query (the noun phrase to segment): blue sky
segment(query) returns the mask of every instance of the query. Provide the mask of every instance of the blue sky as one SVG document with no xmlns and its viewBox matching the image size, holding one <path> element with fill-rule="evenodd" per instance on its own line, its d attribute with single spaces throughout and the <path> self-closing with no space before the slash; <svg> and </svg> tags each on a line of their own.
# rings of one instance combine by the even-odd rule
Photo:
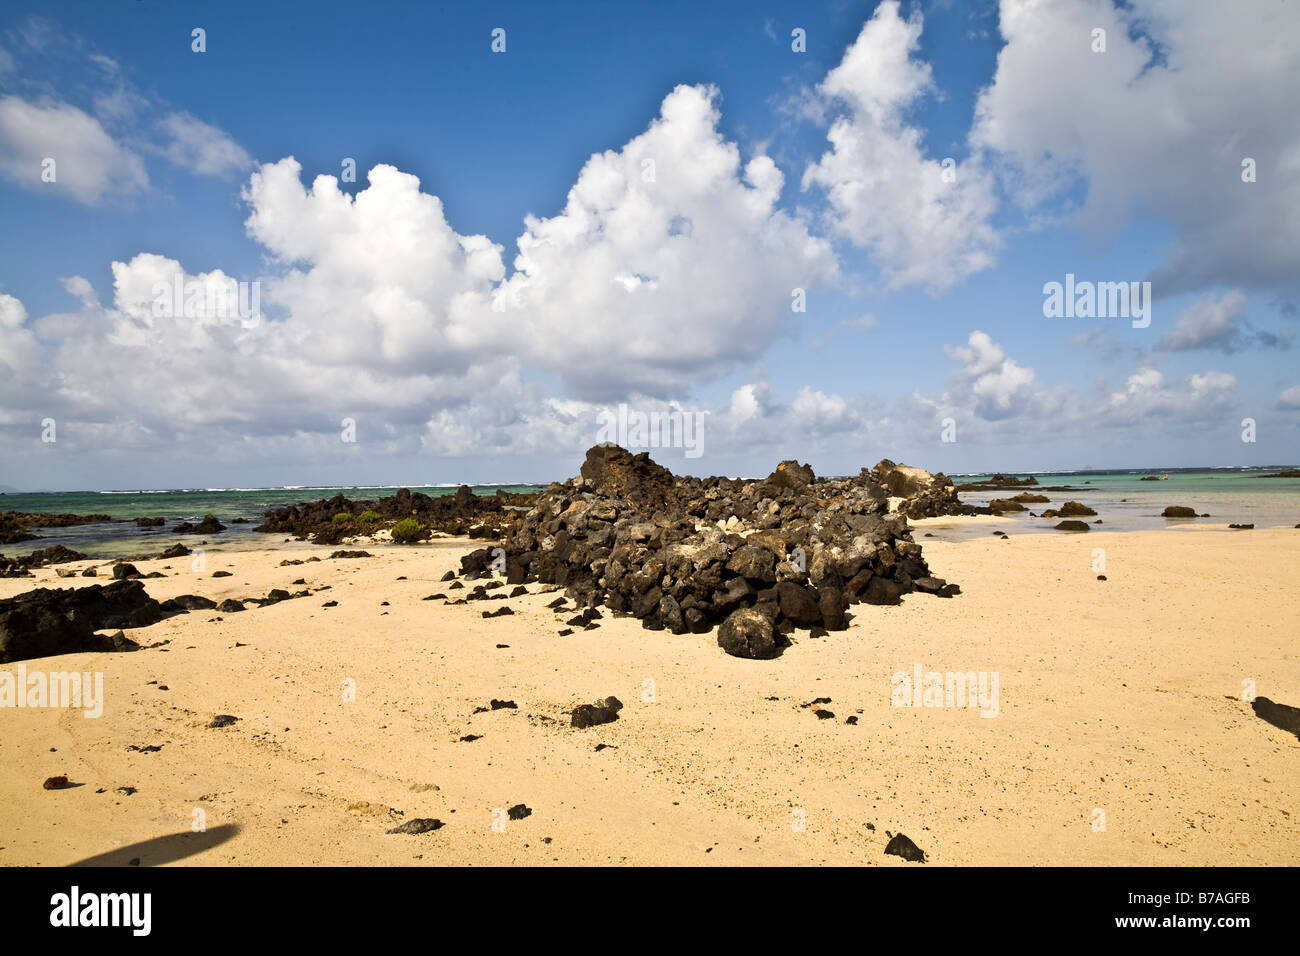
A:
<svg viewBox="0 0 1300 956">
<path fill-rule="evenodd" d="M 1068 0 L 1042 8 L 1021 3 L 629 4 L 174 4 L 123 2 L 9 3 L 0 15 L 0 443 L 0 485 L 63 488 L 547 479 L 572 473 L 603 408 L 678 409 L 707 416 L 705 454 L 655 451 L 670 466 L 703 473 L 765 473 L 777 459 L 799 456 L 823 472 L 848 472 L 887 456 L 943 471 L 1280 463 L 1300 459 L 1300 380 L 1293 349 L 1300 241 L 1299 33 L 1293 8 L 1268 0 L 1238 5 Z M 255 323 L 152 312 L 148 289 L 169 274 L 261 283 L 265 314 Z M 1096 281 L 1152 281 L 1153 320 L 1045 318 L 1043 285 L 1069 274 Z M 339 175 L 344 158 L 355 160 L 358 183 L 336 183 L 337 203 L 313 179 Z M 790 311 L 792 288 L 805 288 L 807 311 Z M 342 419 L 355 420 L 357 441 L 340 440 Z M 57 161 L 56 182 L 40 179 L 45 157 Z M 1241 441 L 1243 418 L 1256 420 L 1255 442 Z M 1243 158 L 1257 163 L 1256 181 L 1241 181 Z M 791 50 L 793 29 L 805 31 L 806 53 Z M 191 50 L 193 28 L 205 30 L 206 51 Z M 490 49 L 496 27 L 505 29 L 505 53 Z M 940 440 L 944 420 L 956 423 L 956 442 Z M 947 157 L 957 177 L 937 187 Z M 650 154 L 661 176 L 643 179 Z"/>
</svg>

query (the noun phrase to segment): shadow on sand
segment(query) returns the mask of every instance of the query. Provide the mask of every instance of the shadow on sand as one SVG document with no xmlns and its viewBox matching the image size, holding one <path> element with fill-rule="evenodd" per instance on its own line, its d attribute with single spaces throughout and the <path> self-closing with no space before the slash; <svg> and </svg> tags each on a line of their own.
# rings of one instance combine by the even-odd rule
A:
<svg viewBox="0 0 1300 956">
<path fill-rule="evenodd" d="M 228 824 L 215 827 L 202 832 L 187 831 L 171 834 L 132 844 L 72 863 L 71 867 L 109 867 L 135 865 L 144 866 L 155 866 L 174 862 L 204 851 L 228 841 L 239 832 L 240 826 Z"/>
<path fill-rule="evenodd" d="M 1300 708 L 1274 702 L 1265 697 L 1258 697 L 1252 703 L 1253 710 L 1258 717 L 1280 729 L 1294 734 L 1300 740 Z"/>
</svg>

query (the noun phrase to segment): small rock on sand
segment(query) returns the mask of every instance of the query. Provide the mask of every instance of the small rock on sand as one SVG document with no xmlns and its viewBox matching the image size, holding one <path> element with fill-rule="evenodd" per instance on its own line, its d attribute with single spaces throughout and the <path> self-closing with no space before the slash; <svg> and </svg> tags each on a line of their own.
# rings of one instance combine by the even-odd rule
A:
<svg viewBox="0 0 1300 956">
<path fill-rule="evenodd" d="M 399 826 L 386 830 L 387 834 L 402 834 L 415 835 L 438 830 L 444 826 L 441 820 L 430 818 L 415 818 Z"/>
<path fill-rule="evenodd" d="M 571 712 L 571 726 L 579 729 L 613 722 L 618 716 L 618 712 L 624 705 L 616 698 L 611 696 L 593 705 L 589 704 L 580 705 Z"/>
<path fill-rule="evenodd" d="M 891 838 L 884 852 L 888 855 L 896 855 L 909 862 L 918 862 L 923 863 L 927 862 L 926 854 L 911 840 L 899 832 Z"/>
</svg>

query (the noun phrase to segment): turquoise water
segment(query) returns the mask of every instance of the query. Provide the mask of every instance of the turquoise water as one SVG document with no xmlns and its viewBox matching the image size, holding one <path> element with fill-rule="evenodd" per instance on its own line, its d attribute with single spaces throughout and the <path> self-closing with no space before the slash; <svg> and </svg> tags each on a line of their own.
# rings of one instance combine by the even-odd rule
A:
<svg viewBox="0 0 1300 956">
<path fill-rule="evenodd" d="M 68 527 L 32 529 L 40 540 L 0 545 L 0 552 L 16 557 L 57 543 L 93 556 L 139 555 L 160 551 L 179 540 L 194 548 L 200 536 L 175 534 L 169 529 L 181 521 L 196 522 L 211 513 L 227 526 L 227 530 L 207 538 L 211 550 L 245 550 L 265 547 L 283 541 L 283 536 L 256 533 L 251 530 L 262 522 L 266 510 L 342 495 L 353 500 L 371 500 L 396 494 L 397 487 L 304 487 L 268 489 L 214 489 L 96 492 L 22 493 L 0 494 L 0 511 L 110 515 L 114 521 Z M 541 491 L 541 485 L 489 485 L 473 487 L 476 494 L 490 496 L 500 489 L 514 494 Z M 138 528 L 134 517 L 166 517 L 167 526 L 153 529 Z M 456 487 L 410 487 L 432 497 L 454 494 Z M 232 524 L 234 518 L 246 518 L 248 523 Z"/>
<path fill-rule="evenodd" d="M 1041 486 L 1070 486 L 1070 492 L 1043 491 L 1050 503 L 1025 505 L 1036 514 L 1071 499 L 1094 508 L 1104 523 L 1092 526 L 1094 531 L 1147 530 L 1192 525 L 1253 524 L 1257 527 L 1292 527 L 1300 522 L 1300 478 L 1265 478 L 1260 476 L 1296 467 L 1282 466 L 1259 469 L 1188 469 L 1144 471 L 1096 471 L 1059 474 L 1033 473 Z M 1007 498 L 1024 491 L 1040 491 L 1034 487 L 961 493 L 962 484 L 989 479 L 990 475 L 952 477 L 963 501 L 984 506 L 994 498 Z M 1045 530 L 1056 521 L 1020 515 L 1004 515 L 1007 532 Z M 1160 516 L 1166 505 L 1186 505 L 1212 517 L 1192 519 L 1165 519 Z M 1168 475 L 1168 480 L 1140 481 L 1144 475 Z M 988 533 L 988 526 L 978 533 Z"/>
</svg>

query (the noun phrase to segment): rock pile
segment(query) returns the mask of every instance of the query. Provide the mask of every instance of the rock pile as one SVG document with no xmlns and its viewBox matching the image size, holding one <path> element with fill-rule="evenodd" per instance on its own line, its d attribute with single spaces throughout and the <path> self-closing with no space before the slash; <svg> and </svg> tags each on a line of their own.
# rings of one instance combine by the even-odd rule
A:
<svg viewBox="0 0 1300 956">
<path fill-rule="evenodd" d="M 216 534 L 226 530 L 226 526 L 221 524 L 215 516 L 208 513 L 198 525 L 188 522 L 180 522 L 172 529 L 174 533 L 201 535 Z"/>
<path fill-rule="evenodd" d="M 998 473 L 984 481 L 968 483 L 963 485 L 963 490 L 974 491 L 997 490 L 1030 486 L 1038 486 L 1038 481 L 1034 476 L 1020 477 Z"/>
<path fill-rule="evenodd" d="M 922 469 L 895 463 L 883 458 L 869 473 L 869 477 L 885 489 L 889 497 L 903 499 L 896 510 L 912 519 L 957 515 L 991 514 L 990 508 L 969 505 L 959 501 L 956 486 L 942 473 L 932 474 Z"/>
<path fill-rule="evenodd" d="M 319 544 L 336 544 L 346 537 L 373 533 L 402 519 L 413 518 L 424 526 L 423 536 L 428 537 L 433 530 L 474 537 L 497 537 L 497 533 L 511 528 L 518 523 L 521 512 L 515 507 L 532 505 L 535 496 L 498 492 L 494 497 L 475 495 L 469 486 L 462 485 L 454 495 L 434 497 L 402 488 L 394 496 L 367 501 L 354 501 L 340 494 L 328 499 L 270 510 L 265 513 L 266 521 L 253 530 L 270 533 L 291 533 L 302 539 L 309 538 Z M 358 516 L 368 511 L 381 515 L 381 522 L 361 523 Z"/>
<path fill-rule="evenodd" d="M 136 650 L 136 643 L 118 635 L 110 637 L 96 634 L 97 630 L 148 626 L 174 613 L 149 597 L 140 581 L 117 581 L 106 586 L 95 585 L 73 589 L 37 589 L 0 601 L 0 664 L 45 656 L 88 651 Z"/>
<path fill-rule="evenodd" d="M 784 461 L 765 480 L 677 477 L 644 454 L 635 455 L 614 445 L 591 447 L 578 477 L 550 486 L 498 549 L 482 548 L 461 558 L 463 576 L 471 579 L 502 570 L 509 585 L 535 581 L 562 586 L 580 606 L 600 606 L 638 618 L 647 629 L 703 633 L 720 624 L 718 643 L 735 657 L 775 657 L 794 628 L 845 629 L 851 603 L 897 604 L 902 594 L 918 591 L 949 597 L 960 589 L 932 576 L 902 514 L 888 512 L 888 490 L 866 469 L 853 478 L 817 479 L 809 466 Z M 936 478 L 929 475 L 917 497 L 935 493 Z M 889 473 L 898 466 L 882 461 Z"/>
<path fill-rule="evenodd" d="M 65 527 L 89 523 L 105 522 L 111 520 L 110 516 L 105 514 L 92 514 L 88 515 L 31 513 L 10 510 L 0 514 L 0 543 L 14 543 L 38 539 L 38 535 L 30 533 L 30 529 L 39 528 Z"/>
<path fill-rule="evenodd" d="M 0 577 L 22 577 L 31 576 L 30 569 L 86 559 L 86 555 L 60 545 L 56 545 L 51 547 L 37 550 L 23 557 L 9 558 L 0 553 Z"/>
</svg>

